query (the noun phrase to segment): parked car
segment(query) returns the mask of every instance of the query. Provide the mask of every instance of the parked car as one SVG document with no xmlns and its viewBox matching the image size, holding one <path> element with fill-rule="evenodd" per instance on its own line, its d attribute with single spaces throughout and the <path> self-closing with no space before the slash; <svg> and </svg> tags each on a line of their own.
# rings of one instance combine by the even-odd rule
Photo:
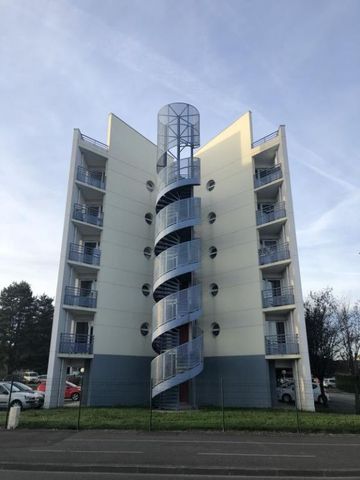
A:
<svg viewBox="0 0 360 480">
<path fill-rule="evenodd" d="M 48 380 L 47 379 L 47 374 L 43 374 L 41 375 L 40 376 L 39 374 L 38 379 L 40 382 Z"/>
<path fill-rule="evenodd" d="M 10 402 L 10 406 L 18 406 L 22 409 L 35 408 L 37 402 L 35 394 L 33 393 L 21 391 L 14 384 L 11 393 Z M 10 384 L 7 382 L 0 382 L 0 408 L 6 408 L 8 407 L 10 392 Z"/>
<path fill-rule="evenodd" d="M 37 372 L 33 371 L 25 371 L 23 374 L 23 379 L 28 383 L 39 383 L 39 375 Z"/>
<path fill-rule="evenodd" d="M 286 403 L 295 402 L 295 388 L 294 383 L 287 383 L 282 386 L 277 388 L 277 399 Z M 316 383 L 312 383 L 314 401 L 320 403 L 324 403 L 324 400 L 321 394 L 321 390 L 319 384 Z M 327 392 L 325 393 L 327 403 L 330 399 L 330 398 Z"/>
<path fill-rule="evenodd" d="M 32 393 L 34 396 L 35 394 L 36 402 L 35 408 L 41 408 L 44 404 L 45 393 L 37 390 L 33 390 L 31 387 L 20 382 L 14 381 L 13 386 L 17 387 L 20 391 L 25 392 Z M 8 385 L 11 386 L 11 383 L 7 382 Z"/>
<path fill-rule="evenodd" d="M 70 382 L 66 381 L 65 391 L 64 395 L 64 399 L 70 399 L 74 401 L 76 401 L 80 400 L 81 388 L 78 386 Z M 37 390 L 41 392 L 45 392 L 46 390 L 46 382 L 42 382 L 38 385 Z"/>
<path fill-rule="evenodd" d="M 330 377 L 332 378 L 324 378 L 324 382 L 323 383 L 325 388 L 336 388 L 336 381 L 335 377 Z"/>
</svg>

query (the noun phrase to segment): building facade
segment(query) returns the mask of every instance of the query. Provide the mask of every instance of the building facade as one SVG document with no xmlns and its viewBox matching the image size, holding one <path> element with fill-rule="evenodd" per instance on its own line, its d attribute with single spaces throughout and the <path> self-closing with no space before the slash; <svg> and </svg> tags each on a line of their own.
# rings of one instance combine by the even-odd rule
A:
<svg viewBox="0 0 360 480">
<path fill-rule="evenodd" d="M 72 154 L 47 382 L 46 406 L 53 407 L 63 404 L 66 375 L 72 371 L 83 367 L 82 401 L 88 405 L 148 405 L 150 401 L 159 408 L 187 408 L 224 403 L 228 406 L 251 407 L 269 407 L 276 404 L 276 386 L 283 376 L 294 378 L 298 407 L 305 410 L 314 409 L 292 203 L 284 126 L 258 141 L 253 141 L 251 113 L 246 113 L 205 145 L 194 151 L 200 144 L 198 111 L 190 105 L 175 102 L 160 109 L 158 121 L 158 146 L 152 143 L 113 114 L 109 116 L 107 145 L 100 143 L 75 130 Z"/>
</svg>

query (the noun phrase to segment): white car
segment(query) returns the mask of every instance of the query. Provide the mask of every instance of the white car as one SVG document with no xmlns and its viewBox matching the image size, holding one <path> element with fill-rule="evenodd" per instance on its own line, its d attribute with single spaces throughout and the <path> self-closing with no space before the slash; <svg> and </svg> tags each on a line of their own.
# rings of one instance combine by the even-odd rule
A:
<svg viewBox="0 0 360 480">
<path fill-rule="evenodd" d="M 24 380 L 28 383 L 39 383 L 39 375 L 37 372 L 31 371 L 25 371 L 23 375 Z"/>
<path fill-rule="evenodd" d="M 335 377 L 330 377 L 332 378 L 324 378 L 324 382 L 323 383 L 325 388 L 336 388 L 336 381 Z"/>
<path fill-rule="evenodd" d="M 295 402 L 295 388 L 294 383 L 289 383 L 277 388 L 277 396 L 278 400 L 288 403 Z M 320 403 L 324 403 L 319 384 L 315 383 L 312 383 L 314 401 Z M 329 402 L 330 398 L 327 392 L 325 391 L 326 401 Z"/>
<path fill-rule="evenodd" d="M 10 399 L 10 406 L 19 406 L 21 409 L 34 408 L 37 406 L 37 402 L 36 395 L 30 392 L 21 392 L 14 384 L 11 393 L 11 398 L 10 395 L 10 384 L 6 382 L 0 382 L 0 408 L 7 408 L 9 403 L 9 397 Z"/>
</svg>

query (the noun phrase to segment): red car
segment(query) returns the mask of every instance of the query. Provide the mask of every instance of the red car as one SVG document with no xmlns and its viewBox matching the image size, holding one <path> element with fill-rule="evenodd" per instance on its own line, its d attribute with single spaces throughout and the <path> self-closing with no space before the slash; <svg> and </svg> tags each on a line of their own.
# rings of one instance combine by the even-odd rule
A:
<svg viewBox="0 0 360 480">
<path fill-rule="evenodd" d="M 80 398 L 81 388 L 78 386 L 70 382 L 66 381 L 66 385 L 65 390 L 64 399 L 70 399 L 74 401 L 76 401 L 80 400 Z M 38 392 L 39 391 L 45 392 L 46 388 L 46 382 L 41 382 L 37 388 Z"/>
</svg>

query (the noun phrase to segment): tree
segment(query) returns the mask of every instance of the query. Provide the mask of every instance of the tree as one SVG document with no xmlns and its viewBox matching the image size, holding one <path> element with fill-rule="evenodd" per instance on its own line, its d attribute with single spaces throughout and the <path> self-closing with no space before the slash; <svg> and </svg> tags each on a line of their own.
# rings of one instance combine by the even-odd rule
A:
<svg viewBox="0 0 360 480">
<path fill-rule="evenodd" d="M 308 343 L 309 357 L 312 374 L 319 378 L 321 392 L 324 403 L 326 403 L 326 399 L 323 382 L 326 376 L 330 376 L 332 372 L 334 359 L 336 355 L 338 347 L 337 310 L 337 302 L 330 288 L 316 292 L 311 292 L 305 302 L 305 315 Z"/>
<path fill-rule="evenodd" d="M 339 331 L 339 353 L 342 359 L 346 361 L 350 372 L 354 376 L 355 392 L 355 405 L 356 413 L 360 413 L 359 382 L 359 376 L 358 363 L 360 359 L 360 318 L 359 303 L 352 307 L 344 301 L 340 304 L 337 315 Z"/>
<path fill-rule="evenodd" d="M 28 368 L 45 370 L 47 365 L 47 359 L 50 341 L 53 311 L 52 299 L 44 295 L 37 297 L 34 296 L 29 284 L 23 281 L 18 283 L 14 282 L 8 287 L 3 289 L 0 294 L 0 365 L 6 371 L 0 372 L 3 374 L 9 373 L 19 369 Z"/>
</svg>

